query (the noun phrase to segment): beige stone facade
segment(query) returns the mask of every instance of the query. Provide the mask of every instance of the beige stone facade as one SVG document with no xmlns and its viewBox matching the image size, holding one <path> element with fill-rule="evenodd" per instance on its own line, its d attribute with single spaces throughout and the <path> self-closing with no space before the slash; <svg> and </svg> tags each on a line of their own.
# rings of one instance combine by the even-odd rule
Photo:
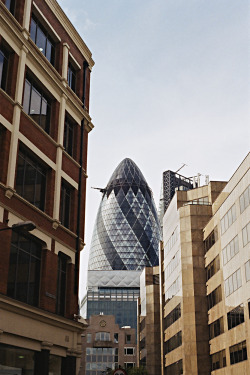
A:
<svg viewBox="0 0 250 375">
<path fill-rule="evenodd" d="M 249 188 L 250 176 L 249 172 L 250 156 L 248 155 L 228 183 L 222 182 L 211 182 L 207 185 L 188 191 L 177 191 L 170 204 L 163 218 L 163 242 L 160 254 L 162 319 L 162 374 L 246 374 L 250 372 L 249 359 L 250 349 L 249 330 L 250 326 L 249 317 L 249 299 L 250 295 L 249 280 L 250 267 L 249 263 L 250 255 L 249 242 L 250 238 L 249 211 Z"/>
<path fill-rule="evenodd" d="M 80 371 L 79 375 L 99 375 L 104 374 L 107 368 L 115 369 L 120 367 L 125 369 L 127 368 L 136 366 L 136 330 L 127 326 L 120 328 L 118 324 L 115 323 L 115 317 L 112 315 L 93 315 L 87 321 L 89 325 L 82 336 L 82 358 Z"/>
</svg>

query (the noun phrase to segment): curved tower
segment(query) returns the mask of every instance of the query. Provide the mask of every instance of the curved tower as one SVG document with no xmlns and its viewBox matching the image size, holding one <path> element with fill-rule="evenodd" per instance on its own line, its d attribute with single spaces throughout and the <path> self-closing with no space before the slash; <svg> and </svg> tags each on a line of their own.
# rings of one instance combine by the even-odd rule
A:
<svg viewBox="0 0 250 375">
<path fill-rule="evenodd" d="M 103 193 L 102 200 L 98 212 L 92 239 L 89 262 L 89 270 L 141 270 L 145 267 L 158 265 L 158 248 L 160 236 L 160 228 L 155 205 L 153 200 L 152 193 L 145 179 L 137 165 L 130 159 L 126 157 L 118 166 L 113 173 Z"/>
<path fill-rule="evenodd" d="M 141 271 L 146 267 L 158 265 L 158 249 L 160 237 L 160 227 L 156 210 L 151 191 L 143 175 L 135 163 L 131 159 L 125 158 L 118 166 L 113 173 L 105 189 L 102 190 L 102 198 L 98 212 L 91 242 L 88 272 L 87 293 L 82 302 L 82 314 L 88 318 L 92 315 L 102 313 L 106 315 L 115 315 L 116 323 L 122 326 L 130 326 L 135 329 L 137 325 L 137 300 L 139 296 L 140 278 Z"/>
</svg>

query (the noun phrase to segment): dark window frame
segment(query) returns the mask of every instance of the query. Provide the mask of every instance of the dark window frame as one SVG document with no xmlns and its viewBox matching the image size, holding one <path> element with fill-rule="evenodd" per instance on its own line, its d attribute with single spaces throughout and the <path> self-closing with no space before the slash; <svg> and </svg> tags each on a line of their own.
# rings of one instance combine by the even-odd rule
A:
<svg viewBox="0 0 250 375">
<path fill-rule="evenodd" d="M 212 231 L 206 238 L 203 242 L 204 242 L 204 249 L 205 253 L 215 244 L 218 239 L 218 232 L 217 225 Z"/>
<path fill-rule="evenodd" d="M 206 269 L 206 281 L 207 281 L 220 270 L 220 260 L 219 253 L 207 266 L 205 269 Z"/>
<path fill-rule="evenodd" d="M 210 324 L 209 325 L 209 338 L 210 340 L 218 336 L 223 333 L 224 333 L 224 327 L 223 316 L 221 317 Z"/>
<path fill-rule="evenodd" d="M 68 66 L 67 79 L 69 87 L 76 93 L 77 75 L 77 70 L 74 65 L 71 61 L 69 61 Z"/>
<path fill-rule="evenodd" d="M 66 307 L 67 284 L 67 269 L 69 257 L 63 253 L 59 251 L 58 256 L 57 279 L 57 285 L 56 306 L 56 313 L 63 316 L 65 315 Z"/>
<path fill-rule="evenodd" d="M 8 50 L 1 44 L 0 47 L 0 88 L 6 91 L 7 87 L 8 74 L 9 66 L 9 58 L 10 54 Z"/>
<path fill-rule="evenodd" d="M 60 221 L 62 225 L 69 229 L 71 225 L 71 214 L 72 202 L 73 196 L 72 198 L 74 188 L 68 183 L 63 179 L 61 181 L 61 186 L 60 205 Z"/>
<path fill-rule="evenodd" d="M 13 230 L 12 233 L 10 258 L 7 291 L 7 295 L 25 303 L 39 307 L 39 295 L 41 280 L 42 254 L 42 244 L 32 236 L 25 233 L 19 232 Z M 31 281 L 32 275 L 35 279 L 35 287 L 33 287 L 33 297 L 32 294 L 32 285 Z M 27 294 L 20 292 L 21 288 L 25 286 L 26 283 L 27 289 Z M 20 277 L 22 282 L 18 284 L 18 278 Z M 11 271 L 11 264 L 15 265 Z M 35 264 L 35 270 L 31 268 Z M 24 261 L 29 259 L 28 264 Z M 26 242 L 26 247 L 22 244 Z M 16 260 L 17 261 L 12 263 L 12 260 Z M 26 274 L 28 279 L 25 281 Z M 28 242 L 29 248 L 27 245 Z M 27 267 L 25 267 L 26 263 Z"/>
<path fill-rule="evenodd" d="M 220 285 L 212 291 L 209 295 L 207 295 L 208 306 L 208 310 L 209 310 L 213 307 L 220 302 L 221 302 L 222 298 L 222 294 L 221 285 Z"/>
<path fill-rule="evenodd" d="M 14 0 L 5 0 L 5 5 L 12 15 L 14 16 L 15 14 L 16 1 Z"/>
<path fill-rule="evenodd" d="M 228 330 L 229 330 L 243 323 L 244 323 L 244 306 L 245 305 L 241 304 L 227 313 Z"/>
<path fill-rule="evenodd" d="M 166 349 L 166 353 L 168 353 L 174 350 L 178 347 L 182 345 L 182 331 L 180 331 L 177 333 L 168 340 L 166 341 L 165 345 Z"/>
<path fill-rule="evenodd" d="M 247 360 L 247 351 L 246 340 L 229 347 L 230 359 L 230 363 L 231 365 Z"/>
<path fill-rule="evenodd" d="M 217 352 L 210 355 L 211 361 L 211 367 L 212 371 L 225 367 L 226 367 L 226 353 L 225 349 L 222 350 Z"/>
<path fill-rule="evenodd" d="M 32 153 L 24 147 L 20 146 L 18 154 L 17 166 L 15 187 L 18 194 L 38 208 L 43 211 L 45 210 L 46 195 L 47 179 L 47 172 L 48 170 L 35 154 Z M 33 185 L 32 193 L 33 197 L 32 199 L 28 199 L 32 187 Z M 38 184 L 39 180 L 41 180 L 41 185 Z M 28 182 L 34 180 L 33 184 Z M 31 171 L 33 171 L 33 175 L 32 177 Z M 21 182 L 19 185 L 19 177 Z M 39 195 L 39 200 L 37 199 Z"/>
<path fill-rule="evenodd" d="M 72 118 L 68 115 L 65 116 L 64 132 L 64 136 L 63 145 L 66 152 L 72 157 L 74 157 L 74 148 L 75 130 L 77 125 Z"/>
</svg>

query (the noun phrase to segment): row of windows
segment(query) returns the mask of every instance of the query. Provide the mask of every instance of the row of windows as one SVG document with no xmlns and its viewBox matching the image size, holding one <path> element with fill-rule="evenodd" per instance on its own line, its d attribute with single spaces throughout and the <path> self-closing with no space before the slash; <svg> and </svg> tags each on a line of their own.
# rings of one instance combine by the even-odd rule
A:
<svg viewBox="0 0 250 375">
<path fill-rule="evenodd" d="M 207 237 L 204 241 L 204 249 L 205 253 L 211 248 L 218 239 L 218 233 L 217 228 L 216 226 L 213 230 Z"/>
<path fill-rule="evenodd" d="M 224 348 L 223 350 L 222 350 L 211 355 L 211 361 L 212 371 L 222 368 L 226 366 L 226 353 Z"/>
<path fill-rule="evenodd" d="M 28 150 L 21 145 L 18 156 L 16 179 L 16 192 L 25 199 L 41 210 L 45 211 L 46 190 L 47 184 L 48 170 L 40 160 Z M 60 220 L 63 225 L 68 228 L 70 227 L 70 222 L 72 199 L 74 189 L 64 180 L 62 179 L 61 187 L 60 208 Z"/>
<path fill-rule="evenodd" d="M 165 374 L 168 375 L 182 375 L 183 373 L 183 361 L 181 360 L 178 361 L 170 365 L 165 368 Z"/>
<path fill-rule="evenodd" d="M 110 341 L 110 333 L 108 332 L 97 332 L 95 336 L 95 340 L 98 341 Z"/>
<path fill-rule="evenodd" d="M 207 267 L 206 268 L 206 279 L 207 281 L 216 273 L 220 270 L 220 259 L 218 254 L 213 261 L 209 263 Z"/>
<path fill-rule="evenodd" d="M 174 270 L 178 265 L 180 262 L 180 251 L 178 251 L 171 260 L 166 267 L 165 271 L 164 271 L 166 276 L 164 277 L 168 278 L 169 276 Z"/>
<path fill-rule="evenodd" d="M 209 336 L 210 340 L 214 338 L 223 333 L 224 333 L 223 317 L 221 317 L 209 325 Z"/>
<path fill-rule="evenodd" d="M 232 240 L 230 241 L 226 247 L 222 250 L 223 258 L 223 263 L 224 265 L 228 263 L 239 251 L 238 235 Z"/>
<path fill-rule="evenodd" d="M 227 212 L 223 217 L 221 220 L 221 234 L 225 233 L 228 228 L 233 224 L 236 219 L 236 210 L 235 203 Z"/>
<path fill-rule="evenodd" d="M 181 304 L 179 304 L 166 316 L 165 321 L 165 329 L 169 327 L 170 326 L 181 317 Z"/>
<path fill-rule="evenodd" d="M 167 353 L 171 352 L 173 350 L 182 345 L 182 331 L 180 331 L 177 333 L 168 340 L 167 340 L 165 344 L 166 352 Z"/>
<path fill-rule="evenodd" d="M 237 271 L 236 271 L 225 280 L 225 293 L 226 297 L 233 293 L 235 291 L 242 286 L 241 272 L 239 268 Z"/>
<path fill-rule="evenodd" d="M 250 202 L 250 184 L 245 190 L 241 196 L 240 197 L 240 213 L 241 213 L 249 206 Z"/>
<path fill-rule="evenodd" d="M 34 306 L 39 306 L 39 299 L 40 281 L 42 262 L 41 263 L 42 253 L 42 243 L 31 236 L 27 236 L 16 232 L 13 229 L 12 233 L 9 266 L 7 289 L 7 295 L 18 300 Z M 58 257 L 57 280 L 56 307 L 56 313 L 63 316 L 65 312 L 66 295 L 67 265 L 68 257 L 59 251 Z"/>
<path fill-rule="evenodd" d="M 247 354 L 246 341 L 237 344 L 230 347 L 229 346 L 230 358 L 230 364 L 232 365 L 238 363 L 242 361 L 247 360 Z M 226 354 L 225 349 L 211 355 L 212 372 L 213 371 L 222 368 L 226 366 Z"/>
<path fill-rule="evenodd" d="M 172 248 L 176 242 L 178 238 L 178 228 L 177 226 L 167 242 L 164 248 L 164 256 L 165 258 L 168 253 Z"/>
<path fill-rule="evenodd" d="M 172 284 L 168 289 L 165 294 L 165 301 L 169 300 L 170 299 L 175 295 L 176 295 L 179 290 L 180 290 L 181 284 L 181 280 L 180 275 Z M 166 281 L 165 279 L 165 283 L 166 285 Z"/>
<path fill-rule="evenodd" d="M 86 350 L 86 355 L 118 355 L 118 348 L 95 348 L 87 347 Z"/>
<path fill-rule="evenodd" d="M 207 296 L 208 306 L 208 310 L 210 309 L 222 300 L 222 295 L 221 286 L 219 286 L 214 290 Z"/>
</svg>

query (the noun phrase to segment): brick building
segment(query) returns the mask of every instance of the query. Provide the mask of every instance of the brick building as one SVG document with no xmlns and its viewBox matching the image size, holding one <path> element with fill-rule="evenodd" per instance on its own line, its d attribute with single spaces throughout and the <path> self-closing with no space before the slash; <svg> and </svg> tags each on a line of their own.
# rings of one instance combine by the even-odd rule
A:
<svg viewBox="0 0 250 375">
<path fill-rule="evenodd" d="M 136 363 L 136 330 L 129 326 L 119 327 L 119 325 L 115 323 L 115 316 L 111 315 L 105 315 L 101 314 L 99 315 L 92 315 L 87 321 L 89 325 L 82 336 L 82 360 L 79 375 L 101 375 L 105 373 L 107 369 L 124 368 L 135 367 Z"/>
<path fill-rule="evenodd" d="M 89 113 L 90 72 L 94 64 L 91 53 L 55 0 L 0 0 L 0 213 L 0 373 L 59 374 L 74 374 L 79 369 L 81 349 L 81 334 L 85 325 L 78 322 L 78 293 L 79 253 L 83 246 L 88 133 L 93 127 Z M 24 227 L 15 225 L 31 220 L 37 227 L 29 233 Z"/>
</svg>

